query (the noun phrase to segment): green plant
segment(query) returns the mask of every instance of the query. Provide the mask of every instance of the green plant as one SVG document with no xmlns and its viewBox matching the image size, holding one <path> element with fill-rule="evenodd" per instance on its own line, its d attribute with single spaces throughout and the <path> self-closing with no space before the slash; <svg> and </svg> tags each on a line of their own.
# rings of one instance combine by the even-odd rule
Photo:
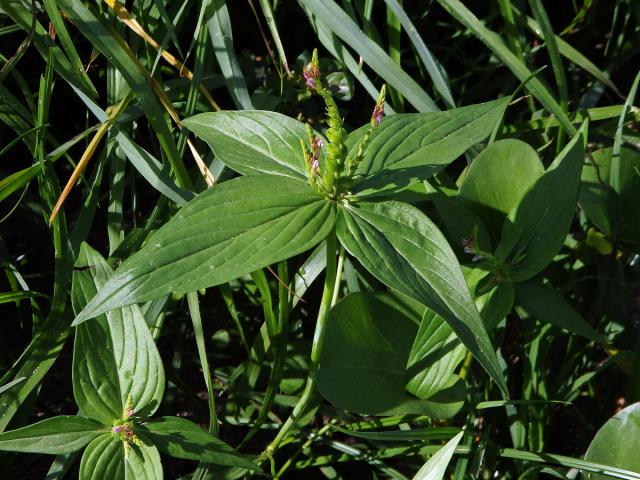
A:
<svg viewBox="0 0 640 480">
<path fill-rule="evenodd" d="M 0 478 L 128 477 L 199 479 L 226 478 L 494 478 L 502 480 L 586 476 L 639 479 L 633 447 L 635 404 L 640 398 L 640 358 L 638 316 L 640 222 L 636 213 L 638 193 L 640 6 L 631 0 L 558 2 L 527 0 L 486 2 L 371 0 L 160 1 L 4 0 L 0 4 L 0 446 Z"/>
</svg>

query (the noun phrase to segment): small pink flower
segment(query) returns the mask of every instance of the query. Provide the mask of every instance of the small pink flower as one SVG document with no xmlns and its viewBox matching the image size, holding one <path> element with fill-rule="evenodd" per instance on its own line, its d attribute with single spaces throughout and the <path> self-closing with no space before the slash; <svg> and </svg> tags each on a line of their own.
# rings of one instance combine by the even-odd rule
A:
<svg viewBox="0 0 640 480">
<path fill-rule="evenodd" d="M 324 141 L 321 137 L 313 136 L 311 143 L 311 147 L 313 151 L 317 151 L 318 150 L 324 146 Z"/>
<path fill-rule="evenodd" d="M 317 65 L 311 62 L 305 66 L 303 70 L 303 75 L 305 79 L 305 82 L 308 88 L 315 89 L 316 85 L 315 79 L 317 79 L 320 75 L 320 71 Z"/>
<path fill-rule="evenodd" d="M 311 162 L 311 170 L 313 174 L 317 173 L 319 169 L 319 161 L 317 157 L 314 157 Z"/>
<path fill-rule="evenodd" d="M 116 433 L 120 433 L 125 430 L 125 426 L 121 425 L 117 426 L 115 426 L 112 428 L 112 432 L 118 434 Z"/>
<path fill-rule="evenodd" d="M 373 112 L 372 117 L 376 125 L 380 125 L 382 121 L 384 113 L 384 105 L 385 104 L 381 103 L 376 105 Z"/>
</svg>

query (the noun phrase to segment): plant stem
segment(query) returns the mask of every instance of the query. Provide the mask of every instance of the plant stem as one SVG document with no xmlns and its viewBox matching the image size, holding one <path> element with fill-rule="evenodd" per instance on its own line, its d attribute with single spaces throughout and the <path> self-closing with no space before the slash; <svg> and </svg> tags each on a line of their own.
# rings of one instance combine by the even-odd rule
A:
<svg viewBox="0 0 640 480">
<path fill-rule="evenodd" d="M 268 446 L 263 453 L 263 457 L 271 457 L 296 422 L 304 412 L 311 396 L 315 390 L 315 378 L 319 364 L 328 313 L 331 307 L 336 287 L 336 232 L 334 227 L 329 234 L 326 240 L 327 251 L 324 287 L 321 303 L 318 314 L 310 356 L 311 361 L 304 391 L 295 406 L 291 414 L 279 431 L 276 437 Z"/>
</svg>

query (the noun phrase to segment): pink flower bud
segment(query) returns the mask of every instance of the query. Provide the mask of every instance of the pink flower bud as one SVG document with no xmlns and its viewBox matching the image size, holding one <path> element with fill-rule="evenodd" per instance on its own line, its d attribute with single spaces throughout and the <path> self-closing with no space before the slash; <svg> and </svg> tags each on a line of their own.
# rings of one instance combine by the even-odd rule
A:
<svg viewBox="0 0 640 480">
<path fill-rule="evenodd" d="M 305 79 L 305 82 L 308 88 L 315 89 L 316 85 L 315 79 L 317 79 L 320 75 L 320 71 L 317 65 L 311 62 L 305 66 L 303 70 L 303 75 Z"/>
<path fill-rule="evenodd" d="M 372 120 L 374 121 L 376 125 L 380 125 L 382 121 L 384 113 L 384 104 L 377 104 L 374 109 L 372 116 Z"/>
</svg>

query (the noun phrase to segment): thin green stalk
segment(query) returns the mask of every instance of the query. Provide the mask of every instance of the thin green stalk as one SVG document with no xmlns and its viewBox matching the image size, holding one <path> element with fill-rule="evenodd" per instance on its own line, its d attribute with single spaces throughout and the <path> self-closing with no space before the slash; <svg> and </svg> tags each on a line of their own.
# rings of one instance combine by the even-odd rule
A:
<svg viewBox="0 0 640 480">
<path fill-rule="evenodd" d="M 287 435 L 296 422 L 304 412 L 311 396 L 315 390 L 315 378 L 319 364 L 324 338 L 326 323 L 336 287 L 336 232 L 334 226 L 326 240 L 327 255 L 324 288 L 321 303 L 318 314 L 311 351 L 310 358 L 311 362 L 305 388 L 293 411 L 279 431 L 276 437 L 268 446 L 262 454 L 262 458 L 270 458 Z"/>
<path fill-rule="evenodd" d="M 280 385 L 282 374 L 286 359 L 286 354 L 288 326 L 288 319 L 290 308 L 290 299 L 288 281 L 288 270 L 286 261 L 282 261 L 278 264 L 279 290 L 279 299 L 278 314 L 276 324 L 276 331 L 270 334 L 274 355 L 274 360 L 270 375 L 267 389 L 257 418 L 254 424 L 250 430 L 237 448 L 244 446 L 259 430 L 266 420 Z M 272 308 L 270 300 L 268 309 Z"/>
<path fill-rule="evenodd" d="M 568 112 L 568 86 L 563 64 L 556 41 L 556 37 L 547 13 L 542 4 L 541 0 L 531 0 L 529 1 L 534 17 L 542 29 L 547 49 L 557 85 L 560 105 L 567 114 Z M 556 152 L 559 153 L 563 146 L 564 142 L 564 129 L 560 128 L 558 131 L 558 140 L 556 144 Z"/>
<path fill-rule="evenodd" d="M 198 300 L 198 292 L 189 292 L 187 297 L 190 314 L 192 320 L 197 346 L 199 358 L 207 388 L 210 419 L 209 426 L 209 431 L 213 436 L 218 436 L 218 422 L 215 407 L 215 393 L 213 389 L 213 385 L 212 378 L 206 353 L 206 349 L 202 324 Z"/>
<path fill-rule="evenodd" d="M 307 440 L 296 452 L 296 453 L 289 458 L 274 477 L 276 480 L 282 477 L 291 466 L 300 453 L 309 448 L 313 442 L 317 440 L 323 435 L 336 423 L 337 419 L 334 419 L 327 423 L 321 428 L 316 432 L 311 434 Z"/>
</svg>

